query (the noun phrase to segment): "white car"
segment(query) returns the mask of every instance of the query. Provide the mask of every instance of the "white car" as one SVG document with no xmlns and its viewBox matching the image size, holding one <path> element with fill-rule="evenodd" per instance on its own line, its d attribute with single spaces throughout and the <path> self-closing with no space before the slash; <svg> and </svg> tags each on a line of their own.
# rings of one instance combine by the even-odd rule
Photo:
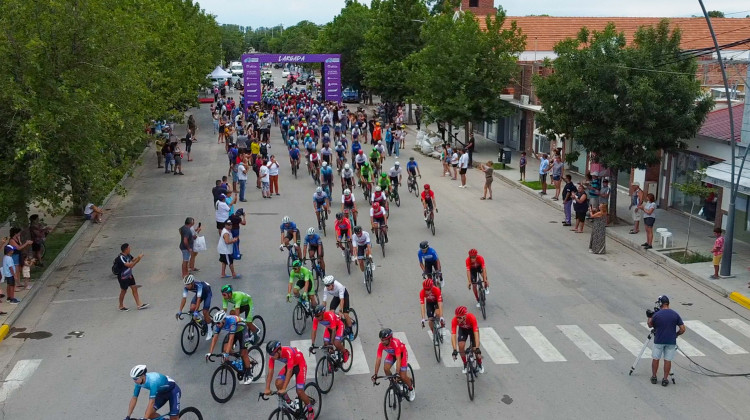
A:
<svg viewBox="0 0 750 420">
<path fill-rule="evenodd" d="M 282 77 L 286 78 L 290 75 L 290 71 L 288 69 L 284 69 L 282 72 Z"/>
<path fill-rule="evenodd" d="M 272 75 L 272 73 L 271 69 L 263 69 L 261 73 L 263 75 L 270 75 L 268 76 Z"/>
<path fill-rule="evenodd" d="M 233 76 L 242 76 L 243 74 L 243 70 L 242 63 L 237 61 L 233 62 L 232 61 L 228 70 Z"/>
</svg>

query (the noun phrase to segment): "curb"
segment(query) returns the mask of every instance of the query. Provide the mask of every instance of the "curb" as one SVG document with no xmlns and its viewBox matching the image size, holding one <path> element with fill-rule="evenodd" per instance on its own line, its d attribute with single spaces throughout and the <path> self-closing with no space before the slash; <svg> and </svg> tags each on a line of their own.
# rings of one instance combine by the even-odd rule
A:
<svg viewBox="0 0 750 420">
<path fill-rule="evenodd" d="M 729 294 L 729 298 L 745 308 L 750 309 L 750 298 L 747 297 L 738 292 L 733 292 Z"/>
</svg>

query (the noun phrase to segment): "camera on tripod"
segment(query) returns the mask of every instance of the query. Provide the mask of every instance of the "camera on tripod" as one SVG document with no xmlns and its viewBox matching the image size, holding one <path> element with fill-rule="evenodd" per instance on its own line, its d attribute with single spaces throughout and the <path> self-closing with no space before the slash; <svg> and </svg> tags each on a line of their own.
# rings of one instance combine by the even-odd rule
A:
<svg viewBox="0 0 750 420">
<path fill-rule="evenodd" d="M 658 297 L 655 303 L 653 310 L 651 309 L 647 309 L 646 311 L 646 315 L 648 319 L 652 318 L 654 314 L 660 310 L 662 305 L 666 303 L 667 303 L 668 305 L 669 301 L 667 297 L 663 295 Z"/>
</svg>

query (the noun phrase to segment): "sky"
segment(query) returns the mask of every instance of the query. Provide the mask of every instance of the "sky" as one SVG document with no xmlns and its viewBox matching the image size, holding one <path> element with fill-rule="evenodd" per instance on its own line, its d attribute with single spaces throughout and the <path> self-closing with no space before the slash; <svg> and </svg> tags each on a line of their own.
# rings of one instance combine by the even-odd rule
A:
<svg viewBox="0 0 750 420">
<path fill-rule="evenodd" d="M 309 20 L 317 24 L 324 24 L 332 20 L 344 5 L 344 0 L 197 0 L 203 9 L 216 16 L 219 23 L 227 23 L 255 27 L 272 27 L 282 23 L 285 27 L 291 26 L 302 20 Z M 510 16 L 520 16 L 546 14 L 553 16 L 631 16 L 686 17 L 702 15 L 698 0 L 639 0 L 617 1 L 589 0 L 496 0 L 495 5 L 502 5 Z M 750 14 L 750 3 L 746 0 L 704 0 L 707 10 L 721 10 L 729 17 L 744 17 Z M 358 0 L 369 5 L 370 0 Z"/>
</svg>

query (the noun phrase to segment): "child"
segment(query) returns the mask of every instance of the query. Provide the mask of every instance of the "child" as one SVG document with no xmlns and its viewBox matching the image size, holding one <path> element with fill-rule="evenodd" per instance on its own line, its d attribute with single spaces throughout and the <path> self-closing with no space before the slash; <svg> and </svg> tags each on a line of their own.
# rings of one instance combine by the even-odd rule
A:
<svg viewBox="0 0 750 420">
<path fill-rule="evenodd" d="M 527 162 L 526 157 L 526 152 L 522 152 L 519 164 L 520 172 L 520 177 L 519 181 L 526 181 L 526 166 Z"/>
<path fill-rule="evenodd" d="M 24 259 L 24 264 L 22 268 L 22 275 L 23 283 L 19 289 L 20 290 L 26 289 L 27 290 L 31 289 L 30 281 L 31 279 L 31 269 L 36 263 L 36 259 L 28 256 Z"/>
<path fill-rule="evenodd" d="M 722 235 L 722 228 L 718 227 L 714 229 L 714 234 L 716 238 L 712 251 L 713 255 L 714 274 L 709 278 L 714 279 L 719 279 L 719 266 L 722 258 L 724 246 L 724 238 Z"/>
<path fill-rule="evenodd" d="M 8 302 L 12 304 L 16 304 L 20 302 L 14 297 L 15 293 L 15 281 L 18 274 L 15 267 L 12 256 L 14 252 L 14 248 L 11 246 L 6 246 L 4 249 L 4 254 L 2 268 L 2 273 L 6 280 L 7 284 L 7 292 Z"/>
</svg>

